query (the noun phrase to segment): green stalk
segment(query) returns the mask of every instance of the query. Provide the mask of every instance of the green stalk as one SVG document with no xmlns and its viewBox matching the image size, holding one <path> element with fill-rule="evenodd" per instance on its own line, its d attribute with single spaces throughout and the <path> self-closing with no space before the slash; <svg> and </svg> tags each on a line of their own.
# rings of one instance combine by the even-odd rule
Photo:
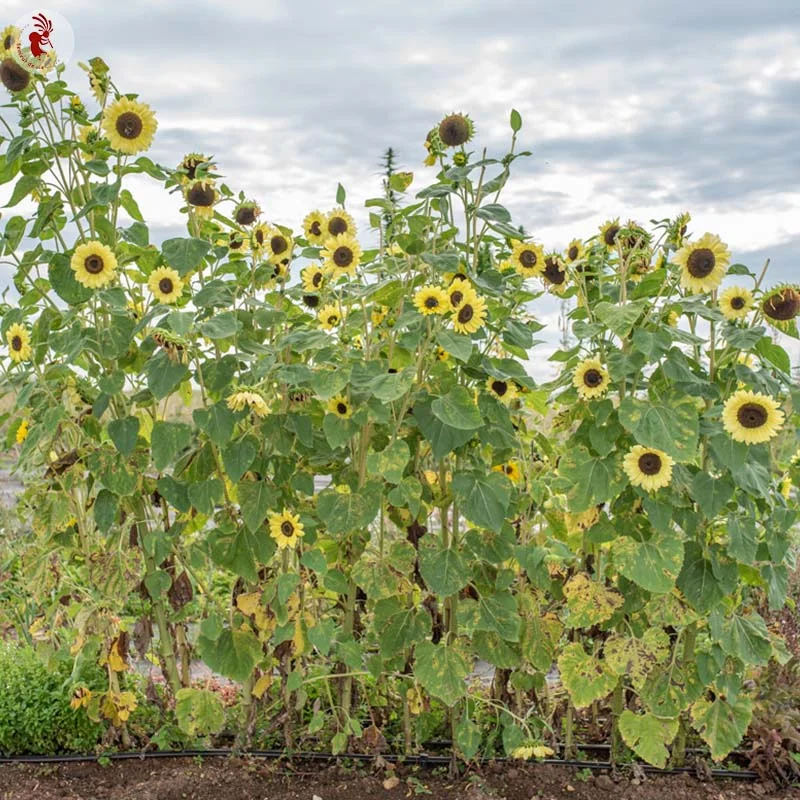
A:
<svg viewBox="0 0 800 800">
<path fill-rule="evenodd" d="M 686 710 L 681 715 L 678 733 L 675 740 L 672 751 L 672 758 L 673 766 L 678 767 L 684 766 L 686 758 L 686 749 L 689 726 L 689 720 Z M 697 623 L 693 622 L 684 630 L 683 662 L 684 664 L 693 659 L 697 633 Z"/>
<path fill-rule="evenodd" d="M 612 766 L 616 766 L 620 758 L 622 747 L 622 741 L 619 729 L 619 720 L 624 708 L 624 690 L 622 678 L 617 683 L 613 693 L 611 710 L 612 718 L 610 761 Z"/>
</svg>

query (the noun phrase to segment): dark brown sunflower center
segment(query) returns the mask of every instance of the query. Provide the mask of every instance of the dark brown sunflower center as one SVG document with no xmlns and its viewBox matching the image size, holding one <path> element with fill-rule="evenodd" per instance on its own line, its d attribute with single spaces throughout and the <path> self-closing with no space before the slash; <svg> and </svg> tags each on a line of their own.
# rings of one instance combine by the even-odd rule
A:
<svg viewBox="0 0 800 800">
<path fill-rule="evenodd" d="M 694 277 L 700 279 L 705 278 L 713 272 L 716 260 L 713 251 L 708 248 L 699 248 L 691 253 L 687 260 L 687 271 Z"/>
<path fill-rule="evenodd" d="M 559 267 L 558 263 L 553 258 L 547 258 L 545 261 L 544 277 L 551 283 L 559 285 L 565 282 L 566 277 L 564 272 Z"/>
<path fill-rule="evenodd" d="M 520 253 L 519 260 L 522 266 L 529 269 L 534 267 L 537 263 L 537 256 L 535 252 L 530 250 L 525 250 Z"/>
<path fill-rule="evenodd" d="M 257 230 L 255 233 L 255 239 L 257 243 L 259 246 L 263 245 L 264 241 L 264 234 L 262 230 Z"/>
<path fill-rule="evenodd" d="M 14 41 L 13 36 L 9 34 L 4 38 L 3 43 L 3 47 L 6 51 L 10 50 L 12 46 Z"/>
<path fill-rule="evenodd" d="M 321 234 L 320 221 L 316 220 L 312 222 L 309 228 L 310 233 L 315 236 L 320 236 Z"/>
<path fill-rule="evenodd" d="M 603 238 L 604 243 L 608 246 L 612 246 L 615 244 L 617 236 L 620 230 L 620 225 L 612 225 L 606 229 L 604 233 Z"/>
<path fill-rule="evenodd" d="M 93 275 L 101 274 L 104 268 L 104 260 L 98 255 L 94 254 L 87 257 L 84 262 L 84 266 L 87 272 Z"/>
<path fill-rule="evenodd" d="M 172 279 L 164 277 L 160 279 L 158 284 L 159 290 L 164 294 L 170 294 L 173 292 L 174 286 Z"/>
<path fill-rule="evenodd" d="M 291 537 L 294 533 L 294 525 L 289 521 L 283 521 L 280 527 L 281 532 L 284 536 Z"/>
<path fill-rule="evenodd" d="M 189 179 L 192 180 L 195 178 L 197 166 L 200 163 L 198 159 L 191 158 L 193 159 L 186 159 L 182 165 L 182 169 L 186 172 Z"/>
<path fill-rule="evenodd" d="M 337 412 L 341 415 L 342 415 L 346 414 L 348 409 L 346 404 L 341 402 L 340 402 L 338 403 L 337 404 Z"/>
<path fill-rule="evenodd" d="M 323 277 L 323 273 L 320 271 L 315 272 L 312 278 L 312 285 L 315 287 L 319 287 L 322 281 Z"/>
<path fill-rule="evenodd" d="M 745 307 L 745 303 L 744 299 L 740 296 L 736 296 L 731 299 L 730 304 L 731 308 L 735 310 L 740 310 Z"/>
<path fill-rule="evenodd" d="M 591 388 L 595 388 L 603 384 L 603 376 L 601 372 L 594 368 L 590 368 L 583 374 L 583 381 L 586 386 Z"/>
<path fill-rule="evenodd" d="M 239 249 L 243 246 L 244 242 L 243 239 L 237 236 L 232 236 L 230 240 L 229 247 L 234 250 Z"/>
<path fill-rule="evenodd" d="M 117 119 L 115 127 L 118 134 L 125 139 L 136 139 L 142 133 L 143 127 L 143 121 L 139 115 L 131 111 L 123 112 Z"/>
<path fill-rule="evenodd" d="M 514 470 L 513 466 L 509 465 L 505 465 L 507 466 L 504 466 L 504 472 L 508 475 L 509 475 L 513 474 Z"/>
<path fill-rule="evenodd" d="M 338 315 L 334 314 L 332 314 L 327 318 L 327 322 L 329 325 L 333 325 L 337 324 L 338 320 Z"/>
<path fill-rule="evenodd" d="M 440 123 L 439 130 L 439 136 L 442 142 L 448 146 L 458 146 L 467 142 L 470 137 L 470 127 L 469 123 L 465 117 L 459 114 L 455 114 L 447 117 Z"/>
<path fill-rule="evenodd" d="M 494 380 L 491 385 L 492 391 L 496 394 L 501 397 L 505 395 L 508 389 L 507 382 L 499 380 Z"/>
<path fill-rule="evenodd" d="M 288 243 L 284 236 L 276 235 L 270 238 L 270 248 L 275 255 L 285 252 L 288 248 Z"/>
<path fill-rule="evenodd" d="M 570 261 L 573 261 L 577 259 L 579 254 L 579 247 L 573 245 L 568 248 L 567 255 Z"/>
<path fill-rule="evenodd" d="M 450 293 L 450 301 L 452 306 L 456 307 L 461 304 L 464 298 L 463 292 L 459 290 L 455 290 Z"/>
<path fill-rule="evenodd" d="M 15 351 L 22 351 L 22 339 L 20 335 L 16 335 L 12 337 L 11 344 L 11 348 Z"/>
<path fill-rule="evenodd" d="M 7 57 L 0 65 L 0 80 L 7 89 L 11 92 L 18 92 L 24 90 L 28 85 L 30 81 L 30 73 L 11 59 Z"/>
<path fill-rule="evenodd" d="M 202 183 L 195 183 L 187 194 L 187 201 L 194 206 L 203 207 L 210 207 L 213 203 L 215 199 L 215 190 L 210 184 Z"/>
<path fill-rule="evenodd" d="M 797 316 L 800 311 L 800 292 L 791 287 L 787 287 L 780 292 L 777 292 L 764 300 L 762 307 L 764 314 L 769 318 L 780 321 L 788 321 Z"/>
<path fill-rule="evenodd" d="M 464 304 L 458 313 L 458 321 L 463 324 L 467 323 L 472 320 L 474 314 L 474 310 L 471 304 Z"/>
<path fill-rule="evenodd" d="M 763 406 L 757 403 L 746 403 L 740 407 L 737 413 L 737 420 L 743 427 L 751 429 L 759 428 L 766 424 L 768 417 L 768 412 Z"/>
<path fill-rule="evenodd" d="M 648 452 L 639 457 L 638 465 L 641 472 L 647 475 L 655 475 L 660 472 L 662 465 L 661 457 L 655 453 Z"/>
<path fill-rule="evenodd" d="M 424 304 L 426 308 L 430 309 L 434 309 L 439 307 L 439 300 L 434 296 L 430 296 L 425 299 Z"/>
<path fill-rule="evenodd" d="M 352 250 L 346 246 L 341 246 L 336 248 L 333 254 L 333 261 L 338 267 L 343 268 L 350 266 L 354 259 Z"/>
<path fill-rule="evenodd" d="M 250 225 L 255 221 L 256 217 L 255 208 L 252 206 L 244 206 L 239 208 L 236 214 L 236 222 L 242 225 Z"/>
<path fill-rule="evenodd" d="M 302 299 L 306 306 L 310 308 L 316 308 L 319 304 L 319 297 L 315 295 L 304 295 Z"/>
<path fill-rule="evenodd" d="M 328 230 L 331 235 L 335 236 L 344 233 L 348 230 L 348 225 L 346 220 L 342 217 L 336 217 L 332 218 L 328 223 Z"/>
</svg>

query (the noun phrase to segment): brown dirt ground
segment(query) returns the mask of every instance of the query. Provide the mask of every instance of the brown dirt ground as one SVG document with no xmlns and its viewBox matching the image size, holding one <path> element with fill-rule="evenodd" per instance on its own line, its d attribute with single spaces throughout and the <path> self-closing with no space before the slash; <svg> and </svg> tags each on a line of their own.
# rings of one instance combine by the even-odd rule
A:
<svg viewBox="0 0 800 800">
<path fill-rule="evenodd" d="M 378 800 L 398 800 L 404 798 L 443 800 L 553 800 L 564 797 L 573 800 L 717 800 L 754 800 L 765 797 L 800 798 L 800 789 L 777 789 L 774 785 L 719 781 L 701 782 L 687 775 L 648 777 L 642 780 L 614 779 L 607 775 L 580 776 L 573 770 L 546 765 L 513 765 L 491 764 L 460 779 L 449 779 L 445 770 L 418 769 L 399 766 L 396 771 L 370 763 L 355 768 L 317 763 L 284 764 L 256 759 L 226 760 L 215 758 L 203 761 L 188 758 L 139 761 L 116 761 L 106 767 L 93 763 L 54 765 L 0 765 L 0 800 Z"/>
</svg>

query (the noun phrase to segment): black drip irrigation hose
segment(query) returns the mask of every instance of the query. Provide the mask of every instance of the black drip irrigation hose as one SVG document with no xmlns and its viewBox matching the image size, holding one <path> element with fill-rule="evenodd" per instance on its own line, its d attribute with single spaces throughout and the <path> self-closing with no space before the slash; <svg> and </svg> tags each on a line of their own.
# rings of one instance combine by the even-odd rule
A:
<svg viewBox="0 0 800 800">
<path fill-rule="evenodd" d="M 287 755 L 283 750 L 269 750 L 197 749 L 199 750 L 125 752 L 94 755 L 90 754 L 6 756 L 0 757 L 0 764 L 49 764 L 94 762 L 104 759 L 114 761 L 168 758 L 250 757 L 276 760 L 317 761 L 348 760 L 366 762 L 375 760 L 377 755 L 358 753 L 342 753 L 337 755 L 320 752 L 300 752 Z M 385 754 L 380 756 L 385 762 L 406 764 L 427 767 L 450 765 L 451 756 Z M 535 762 L 554 766 L 595 771 L 609 771 L 615 769 L 610 762 L 562 759 L 545 759 Z M 711 769 L 704 773 L 714 778 L 751 781 L 759 779 L 758 773 L 748 770 Z M 664 769 L 638 763 L 638 768 L 647 774 L 660 775 L 696 774 L 696 770 L 691 767 Z M 501 757 L 482 761 L 479 763 L 496 763 L 519 764 L 517 759 Z M 626 763 L 617 767 L 633 766 Z"/>
</svg>

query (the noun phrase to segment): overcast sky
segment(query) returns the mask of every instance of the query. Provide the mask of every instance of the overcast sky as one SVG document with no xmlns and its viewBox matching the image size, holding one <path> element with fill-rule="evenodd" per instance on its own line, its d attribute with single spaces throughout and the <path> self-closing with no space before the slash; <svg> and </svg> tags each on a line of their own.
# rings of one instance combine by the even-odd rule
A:
<svg viewBox="0 0 800 800">
<path fill-rule="evenodd" d="M 229 186 L 259 200 L 269 220 L 297 228 L 307 210 L 332 207 L 338 181 L 348 189 L 348 206 L 365 227 L 364 199 L 380 194 L 379 161 L 387 145 L 397 150 L 400 168 L 414 170 L 418 189 L 434 177 L 423 165 L 425 133 L 448 111 L 468 111 L 477 125 L 479 145 L 501 154 L 507 141 L 509 109 L 516 107 L 524 117 L 521 146 L 534 152 L 513 175 L 504 200 L 517 221 L 547 247 L 563 247 L 573 236 L 589 237 L 609 215 L 647 221 L 691 210 L 693 233 L 716 232 L 732 247 L 734 258 L 758 270 L 771 257 L 768 284 L 800 278 L 800 7 L 797 0 L 607 0 L 602 3 L 580 0 L 284 0 L 100 3 L 95 0 L 50 0 L 44 5 L 65 15 L 75 31 L 75 50 L 68 75 L 88 98 L 87 80 L 75 63 L 99 54 L 109 64 L 120 91 L 137 93 L 157 111 L 159 129 L 151 155 L 157 162 L 174 166 L 186 151 L 214 154 Z M 180 233 L 179 202 L 149 181 L 138 194 L 157 239 Z M 9 23 L 36 7 L 18 0 L 3 0 L 3 15 Z"/>
</svg>

